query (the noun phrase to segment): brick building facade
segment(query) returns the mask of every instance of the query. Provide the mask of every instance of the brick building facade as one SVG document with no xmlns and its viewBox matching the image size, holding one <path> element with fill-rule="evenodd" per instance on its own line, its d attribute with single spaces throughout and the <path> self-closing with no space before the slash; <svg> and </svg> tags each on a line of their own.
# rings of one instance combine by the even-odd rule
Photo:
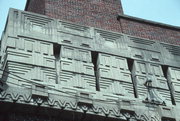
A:
<svg viewBox="0 0 180 121">
<path fill-rule="evenodd" d="M 149 21 L 133 17 L 124 15 L 122 7 L 121 2 L 120 0 L 30 0 L 27 2 L 26 9 L 24 10 L 33 12 L 38 13 L 62 20 L 68 21 L 83 25 L 95 27 L 107 30 L 112 31 L 128 34 L 133 36 L 140 37 L 153 40 L 159 40 L 159 41 L 168 43 L 178 45 L 180 44 L 179 40 L 180 36 L 179 32 L 180 28 L 151 21 Z"/>
</svg>

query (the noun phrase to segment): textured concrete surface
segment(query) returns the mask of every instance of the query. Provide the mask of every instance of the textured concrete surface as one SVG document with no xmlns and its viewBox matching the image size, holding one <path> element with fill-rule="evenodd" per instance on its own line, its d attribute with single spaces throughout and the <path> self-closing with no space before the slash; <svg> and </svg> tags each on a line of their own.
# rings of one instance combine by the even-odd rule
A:
<svg viewBox="0 0 180 121">
<path fill-rule="evenodd" d="M 0 99 L 1 103 L 12 102 L 16 104 L 22 104 L 52 108 L 53 109 L 61 109 L 72 112 L 76 111 L 82 115 L 85 111 L 87 115 L 93 114 L 97 117 L 108 117 L 113 120 L 142 120 L 149 121 L 153 119 L 157 121 L 164 120 L 179 120 L 179 114 L 174 112 L 179 112 L 179 84 L 180 62 L 180 47 L 151 40 L 139 38 L 124 34 L 76 24 L 64 21 L 33 13 L 21 11 L 14 9 L 10 9 L 8 20 L 1 42 L 1 69 L 4 73 L 1 73 Z"/>
</svg>

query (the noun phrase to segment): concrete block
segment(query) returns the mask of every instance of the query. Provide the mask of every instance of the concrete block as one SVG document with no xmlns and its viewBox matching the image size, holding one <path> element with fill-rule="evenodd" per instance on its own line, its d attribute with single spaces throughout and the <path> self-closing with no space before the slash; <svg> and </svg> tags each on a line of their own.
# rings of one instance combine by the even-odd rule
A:
<svg viewBox="0 0 180 121">
<path fill-rule="evenodd" d="M 129 71 L 127 62 L 126 58 L 115 56 L 107 54 L 101 53 L 98 54 L 98 59 L 97 66 L 100 65 L 104 66 L 109 67 L 117 68 L 125 71 Z"/>
<path fill-rule="evenodd" d="M 147 50 L 157 50 L 158 49 L 156 45 L 156 42 L 154 41 L 142 38 L 135 37 L 129 36 L 128 37 L 130 41 L 128 42 L 130 42 L 129 45 L 130 46 L 132 46 L 136 48 L 139 48 Z"/>
<path fill-rule="evenodd" d="M 172 82 L 180 83 L 180 68 L 169 67 L 168 69 L 167 76 L 168 74 L 168 79 Z"/>
<path fill-rule="evenodd" d="M 180 105 L 180 95 L 179 97 L 180 93 L 180 78 L 179 73 L 180 75 L 180 69 L 179 68 L 169 67 L 168 66 L 167 77 L 171 88 L 172 88 L 171 92 L 172 90 L 173 98 L 175 99 L 175 103 L 178 105 Z"/>
<path fill-rule="evenodd" d="M 82 105 L 91 106 L 89 107 L 93 106 L 93 97 L 91 93 L 83 91 L 78 91 L 77 94 L 77 98 L 76 96 L 77 100 L 77 104 L 80 105 Z"/>
<path fill-rule="evenodd" d="M 132 69 L 132 76 L 136 84 L 141 85 L 143 86 L 147 80 L 147 78 L 151 78 L 152 84 L 151 82 L 151 86 L 155 88 L 159 88 L 169 90 L 167 79 L 165 78 L 161 67 L 159 64 L 155 64 L 144 62 L 139 61 L 135 61 Z"/>
<path fill-rule="evenodd" d="M 171 84 L 173 88 L 174 91 L 176 92 L 180 92 L 180 83 L 176 82 L 172 82 Z"/>
<path fill-rule="evenodd" d="M 91 52 L 87 50 L 79 49 L 71 47 L 66 46 L 62 46 L 61 49 L 60 54 L 60 58 L 67 58 L 71 59 L 85 62 L 90 63 L 92 62 L 91 56 Z"/>
<path fill-rule="evenodd" d="M 62 71 L 60 71 L 60 82 L 58 82 L 60 85 L 68 87 L 72 87 L 82 89 L 92 90 L 96 90 L 96 81 L 94 76 L 87 75 L 83 74 L 79 74 L 74 72 Z"/>
<path fill-rule="evenodd" d="M 174 97 L 176 105 L 180 106 L 180 92 L 174 92 L 173 95 L 174 93 Z"/>
<path fill-rule="evenodd" d="M 98 55 L 97 68 L 98 77 L 108 78 L 111 79 L 123 81 L 127 82 L 132 83 L 131 76 L 131 74 L 128 68 L 127 60 L 124 58 L 116 56 L 114 56 L 106 54 L 99 53 Z"/>
<path fill-rule="evenodd" d="M 132 70 L 132 74 L 137 75 L 146 75 L 148 72 L 147 63 L 142 61 L 134 61 L 134 62 Z"/>
<path fill-rule="evenodd" d="M 8 37 L 7 40 L 6 47 L 16 48 L 16 49 L 25 51 L 35 53 L 40 53 L 44 55 L 47 55 L 52 56 L 53 54 L 53 45 L 52 43 L 39 40 L 29 38 L 17 37 Z"/>
<path fill-rule="evenodd" d="M 161 65 L 157 64 L 150 63 L 149 66 L 149 71 L 150 69 L 149 74 L 152 74 L 159 78 L 162 78 L 163 80 L 164 76 Z"/>
<path fill-rule="evenodd" d="M 7 62 L 5 70 L 8 71 L 6 73 L 6 75 L 9 71 L 11 79 L 10 77 L 9 80 L 5 80 L 7 81 L 11 80 L 13 76 L 17 81 L 20 81 L 16 84 L 19 84 L 19 82 L 24 81 L 30 84 L 33 84 L 31 83 L 36 81 L 39 82 L 43 82 L 45 84 L 49 83 L 50 84 L 56 84 L 56 71 L 54 69 L 50 68 L 34 66 L 32 65 L 26 64 L 15 62 Z"/>
<path fill-rule="evenodd" d="M 130 54 L 131 58 L 141 60 L 145 60 L 145 57 L 146 51 L 138 48 L 130 47 Z"/>
<path fill-rule="evenodd" d="M 52 29 L 54 26 L 54 20 L 50 18 L 45 17 L 37 15 L 38 14 L 31 14 L 23 12 L 20 12 L 22 13 L 18 16 L 21 17 L 21 21 L 19 23 L 21 24 L 20 28 L 17 28 L 22 30 L 18 33 L 20 34 L 23 34 L 25 36 L 31 36 L 33 38 L 48 39 L 52 38 L 53 34 L 53 29 Z"/>
<path fill-rule="evenodd" d="M 118 53 L 122 55 L 126 55 L 125 53 L 127 50 L 127 44 L 122 34 L 108 31 L 97 29 L 93 30 L 95 31 L 95 40 L 97 44 L 95 44 L 96 49 L 99 51 L 103 51 L 107 53 L 112 53 L 116 54 Z"/>
<path fill-rule="evenodd" d="M 58 27 L 57 27 L 59 32 L 65 33 L 69 33 L 68 34 L 82 37 L 91 38 L 92 37 L 91 33 L 92 34 L 90 31 L 90 27 L 85 26 L 72 23 L 68 22 L 60 21 L 58 21 Z"/>
<path fill-rule="evenodd" d="M 129 42 L 128 45 L 131 52 L 131 58 L 132 58 L 140 60 L 144 60 L 149 62 L 162 63 L 163 63 L 162 56 L 159 45 L 158 46 L 157 42 L 150 40 L 139 38 L 137 37 L 127 36 L 128 42 Z"/>
<path fill-rule="evenodd" d="M 32 85 L 32 96 L 41 97 L 43 97 L 47 98 L 48 96 L 48 91 L 46 87 L 39 85 Z"/>
<path fill-rule="evenodd" d="M 134 95 L 133 84 L 131 83 L 121 82 L 116 80 L 104 78 L 98 78 L 100 89 L 100 91 L 107 93 L 112 94 L 123 96 L 134 97 Z"/>
<path fill-rule="evenodd" d="M 180 53 L 180 47 L 175 45 L 171 45 L 166 43 L 160 43 L 161 47 L 161 53 L 163 54 L 163 58 L 165 65 L 171 65 L 173 67 L 180 67 L 179 64 L 180 60 L 180 56 L 179 51 Z"/>
<path fill-rule="evenodd" d="M 148 51 L 147 53 L 146 51 L 146 55 L 147 59 L 151 62 L 155 62 L 158 63 L 159 62 L 163 63 L 162 55 L 161 52 L 157 51 L 159 52 Z"/>
<path fill-rule="evenodd" d="M 78 47 L 86 49 L 90 49 L 94 48 L 94 43 L 93 36 L 94 32 L 93 32 L 91 27 L 84 26 L 71 23 L 60 21 L 58 21 L 57 32 L 58 42 L 63 44 L 64 45 L 73 45 L 74 47 Z"/>
<path fill-rule="evenodd" d="M 128 82 L 128 83 L 132 83 L 131 74 L 130 72 L 121 70 L 121 69 L 103 66 L 99 66 L 97 72 L 97 76 L 100 78 L 115 79 L 113 80 Z"/>
<path fill-rule="evenodd" d="M 119 99 L 120 109 L 121 113 L 122 112 L 135 113 L 135 109 L 134 105 L 135 105 L 133 101 L 129 100 L 123 100 Z"/>
<path fill-rule="evenodd" d="M 46 67 L 53 68 L 55 68 L 55 58 L 52 56 L 43 55 L 38 53 L 27 52 L 20 50 L 16 50 L 9 48 L 7 50 L 8 55 L 7 58 L 8 61 L 12 61 L 22 63 L 34 65 Z"/>
<path fill-rule="evenodd" d="M 67 71 L 76 73 L 89 75 L 94 76 L 94 65 L 91 63 L 87 63 L 80 61 L 75 60 L 71 60 L 64 58 L 63 57 L 60 61 L 61 67 L 60 67 L 62 71 Z"/>
<path fill-rule="evenodd" d="M 174 108 L 165 106 L 159 106 L 158 108 L 158 112 L 162 120 L 163 119 L 168 119 L 175 120 L 176 116 L 176 114 Z"/>
</svg>

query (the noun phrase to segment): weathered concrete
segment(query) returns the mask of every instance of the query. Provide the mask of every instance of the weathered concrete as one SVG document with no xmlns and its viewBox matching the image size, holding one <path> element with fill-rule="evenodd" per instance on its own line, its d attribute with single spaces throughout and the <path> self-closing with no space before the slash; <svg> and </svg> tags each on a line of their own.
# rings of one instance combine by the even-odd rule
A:
<svg viewBox="0 0 180 121">
<path fill-rule="evenodd" d="M 77 112 L 81 114 L 85 112 L 88 115 L 92 114 L 98 117 L 108 117 L 112 120 L 120 119 L 123 120 L 144 120 L 148 121 L 152 119 L 158 121 L 162 119 L 176 120 L 180 120 L 178 112 L 180 111 L 179 106 L 179 95 L 180 93 L 178 84 L 180 69 L 180 47 L 151 40 L 147 40 L 123 34 L 75 24 L 50 18 L 45 16 L 13 9 L 10 9 L 6 27 L 1 42 L 1 69 L 2 71 L 0 101 L 3 102 L 9 102 L 17 104 L 22 104 L 46 107 L 54 109 L 61 109 L 72 112 Z"/>
</svg>

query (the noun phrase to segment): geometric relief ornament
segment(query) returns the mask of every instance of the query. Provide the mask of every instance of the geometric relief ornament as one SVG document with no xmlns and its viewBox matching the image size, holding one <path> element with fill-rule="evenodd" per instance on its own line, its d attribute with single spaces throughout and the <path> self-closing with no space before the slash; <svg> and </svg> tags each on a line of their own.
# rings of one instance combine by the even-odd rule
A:
<svg viewBox="0 0 180 121">
<path fill-rule="evenodd" d="M 28 103 L 35 105 L 43 106 L 48 104 L 48 107 L 53 107 L 63 109 L 70 109 L 75 111 L 76 110 L 82 112 L 92 113 L 98 115 L 102 113 L 103 113 L 104 117 L 105 115 L 109 117 L 110 116 L 116 117 L 118 116 L 117 112 L 119 111 L 115 109 L 113 109 L 107 106 L 110 105 L 107 103 L 108 105 L 101 105 L 103 106 L 93 104 L 93 107 L 89 107 L 85 105 L 77 105 L 76 102 L 72 101 L 69 101 L 72 99 L 65 100 L 61 97 L 62 98 L 57 98 L 52 95 L 53 96 L 48 95 L 50 96 L 49 99 L 38 98 L 30 97 L 30 99 L 28 95 L 32 95 L 29 92 L 29 90 L 23 89 L 21 91 L 17 91 L 18 93 L 17 95 L 13 95 L 16 94 L 10 90 L 12 89 L 8 89 L 6 93 L 1 93 L 1 97 L 0 99 L 1 101 L 5 100 L 10 101 L 11 99 L 14 103 L 15 102 L 19 102 L 27 104 Z M 146 112 L 143 111 L 137 114 L 127 113 L 125 113 L 121 112 L 120 117 L 123 118 L 123 117 L 126 119 L 132 119 L 146 121 L 160 121 L 160 116 L 156 113 L 155 112 L 146 110 Z M 32 103 L 32 101 L 33 100 L 36 102 Z M 30 101 L 27 101 L 27 97 L 28 99 Z M 16 101 L 14 101 L 13 101 L 15 98 Z M 51 100 L 50 98 L 51 96 Z M 106 104 L 105 102 L 104 104 Z M 127 115 L 128 114 L 130 115 Z"/>
<path fill-rule="evenodd" d="M 143 114 L 140 114 L 139 117 L 140 120 L 145 121 L 161 121 L 160 116 L 159 115 L 154 113 L 151 111 L 147 111 Z"/>
</svg>

